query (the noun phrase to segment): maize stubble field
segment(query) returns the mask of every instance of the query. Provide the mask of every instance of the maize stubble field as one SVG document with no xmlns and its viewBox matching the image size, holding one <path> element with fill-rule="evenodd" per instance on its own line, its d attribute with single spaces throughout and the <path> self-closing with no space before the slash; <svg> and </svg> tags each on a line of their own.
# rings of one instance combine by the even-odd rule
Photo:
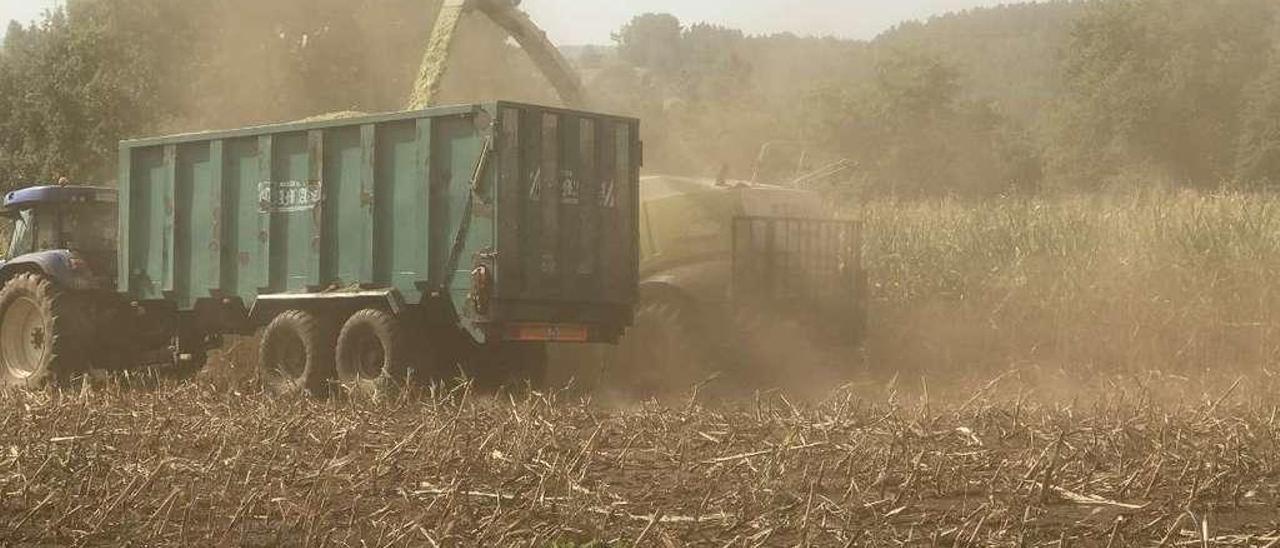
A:
<svg viewBox="0 0 1280 548">
<path fill-rule="evenodd" d="M 624 401 L 577 387 L 503 395 L 481 394 L 466 383 L 412 389 L 380 401 L 271 399 L 243 377 L 253 367 L 237 351 L 192 383 L 119 378 L 58 392 L 0 393 L 0 539 L 9 544 L 492 546 L 605 544 L 620 546 L 953 545 L 977 546 L 1280 545 L 1280 428 L 1276 421 L 1276 364 L 1280 349 L 1276 273 L 1280 268 L 1280 202 L 1268 196 L 1180 194 L 963 203 L 872 203 L 857 212 L 867 224 L 866 259 L 874 285 L 870 339 L 864 357 L 849 359 L 844 384 L 789 391 L 763 389 L 735 397 L 688 395 L 661 402 Z"/>
</svg>

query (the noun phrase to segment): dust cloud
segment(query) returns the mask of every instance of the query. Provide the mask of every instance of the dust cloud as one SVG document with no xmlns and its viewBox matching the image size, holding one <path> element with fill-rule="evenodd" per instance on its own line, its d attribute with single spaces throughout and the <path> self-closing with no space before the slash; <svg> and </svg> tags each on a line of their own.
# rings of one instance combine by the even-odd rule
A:
<svg viewBox="0 0 1280 548">
<path fill-rule="evenodd" d="M 779 390 L 802 399 L 820 399 L 841 386 L 862 386 L 927 399 L 963 399 L 994 377 L 1001 379 L 996 388 L 1013 386 L 1055 399 L 1077 398 L 1098 392 L 1098 384 L 1135 376 L 1160 376 L 1169 384 L 1194 386 L 1208 364 L 1226 359 L 1249 365 L 1247 375 L 1264 374 L 1277 354 L 1264 321 L 1238 315 L 1249 303 L 1196 308 L 1211 292 L 1192 292 L 1198 281 L 1220 285 L 1240 271 L 1219 272 L 1212 277 L 1168 280 L 1157 286 L 1137 277 L 1132 288 L 1107 292 L 1117 281 L 1087 250 L 1074 250 L 1069 262 L 1031 272 L 1018 288 L 949 295 L 951 285 L 979 283 L 992 272 L 1005 273 L 1033 264 L 1023 258 L 1000 264 L 1000 256 L 979 244 L 992 242 L 990 235 L 1056 229 L 1069 233 L 1094 219 L 1101 225 L 1127 215 L 1135 222 L 1114 235 L 1138 233 L 1131 228 L 1165 222 L 1116 207 L 1093 208 L 1094 217 L 1034 220 L 1012 227 L 956 227 L 945 224 L 956 208 L 917 214 L 897 204 L 874 204 L 868 257 L 873 260 L 874 304 L 864 351 L 825 345 L 786 321 L 742 331 L 735 346 L 742 359 L 726 364 L 695 357 L 692 368 L 671 373 L 655 392 L 676 400 L 696 392 L 706 397 L 742 398 L 760 390 Z M 414 97 L 424 63 L 438 62 L 441 53 L 427 50 L 441 2 L 358 2 L 318 2 L 314 18 L 267 3 L 236 3 L 246 14 L 234 24 L 213 17 L 197 40 L 206 54 L 186 70 L 195 91 L 171 122 L 175 129 L 227 127 L 320 116 L 331 113 L 399 110 Z M 501 99 L 557 104 L 551 88 L 498 26 L 481 17 L 462 17 L 437 100 L 440 104 Z M 552 385 L 633 402 L 637 396 L 611 367 L 608 348 L 558 349 Z M 670 144 L 693 138 L 697 132 L 715 135 L 714 128 L 687 127 L 680 136 L 665 120 L 688 105 L 631 105 L 632 114 L 646 115 L 646 139 Z M 1158 240 L 1123 249 L 1113 267 L 1123 270 L 1125 257 L 1172 243 Z M 1011 215 L 999 206 L 974 206 L 973 216 L 1000 220 Z M 945 264 L 948 256 L 964 256 L 977 265 L 971 271 Z M 1059 280 L 1092 280 L 1092 287 L 1063 288 Z M 336 57 L 354 73 L 325 73 Z M 1040 244 L 1011 242 L 1010 257 Z M 1038 283 L 1052 294 L 1020 296 Z M 612 101 L 609 88 L 594 89 L 606 105 Z M 1074 275 L 1079 267 L 1092 268 L 1090 277 Z M 919 294 L 910 298 L 894 294 L 895 288 Z M 910 248 L 936 239 L 935 248 Z M 1198 213 L 1173 211 L 1191 220 Z"/>
<path fill-rule="evenodd" d="M 193 21 L 194 35 L 183 37 L 197 56 L 169 69 L 172 79 L 185 89 L 156 133 L 174 133 L 259 125 L 340 114 L 401 111 L 410 102 L 435 22 L 443 3 L 438 0 L 320 0 L 301 7 L 298 2 L 253 2 L 246 0 L 223 0 L 189 5 L 183 15 Z M 555 104 L 555 94 L 515 45 L 509 43 L 503 30 L 482 17 L 462 17 L 450 56 L 451 68 L 440 83 L 437 105 L 505 99 Z"/>
</svg>

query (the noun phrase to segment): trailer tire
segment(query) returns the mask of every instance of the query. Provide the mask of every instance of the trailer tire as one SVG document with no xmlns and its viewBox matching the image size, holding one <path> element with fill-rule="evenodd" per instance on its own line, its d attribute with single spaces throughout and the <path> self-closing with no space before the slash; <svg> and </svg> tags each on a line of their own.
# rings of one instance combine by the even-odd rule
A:
<svg viewBox="0 0 1280 548">
<path fill-rule="evenodd" d="M 299 310 L 289 310 L 275 317 L 266 328 L 261 340 L 259 358 L 259 371 L 264 387 L 270 392 L 280 395 L 299 393 L 310 395 L 320 395 L 334 372 L 334 359 L 332 329 L 313 314 Z"/>
<path fill-rule="evenodd" d="M 351 316 L 343 325 L 337 338 L 336 367 L 338 380 L 356 393 L 372 397 L 384 396 L 392 392 L 407 379 L 409 373 L 408 362 L 409 356 L 400 323 L 400 319 L 388 312 L 378 309 L 364 309 Z"/>
<path fill-rule="evenodd" d="M 64 290 L 45 276 L 34 273 L 22 273 L 10 279 L 0 291 L 0 384 L 28 388 L 41 388 L 52 383 L 69 381 L 76 375 L 84 372 L 84 340 L 86 333 L 83 310 L 76 310 L 74 295 Z"/>
</svg>

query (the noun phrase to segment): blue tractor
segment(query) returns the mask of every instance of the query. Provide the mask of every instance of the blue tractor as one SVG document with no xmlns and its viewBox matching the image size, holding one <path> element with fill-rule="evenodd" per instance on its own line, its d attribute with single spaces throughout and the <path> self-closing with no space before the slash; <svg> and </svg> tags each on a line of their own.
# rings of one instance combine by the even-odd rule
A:
<svg viewBox="0 0 1280 548">
<path fill-rule="evenodd" d="M 117 370 L 148 359 L 146 350 L 157 355 L 150 361 L 187 364 L 197 370 L 203 363 L 204 351 L 183 353 L 181 361 L 171 351 L 176 322 L 162 314 L 149 317 L 130 306 L 116 290 L 118 196 L 113 188 L 59 185 L 26 188 L 5 194 L 0 214 L 4 219 L 0 234 L 4 254 L 0 269 L 0 385 L 36 387 L 73 378 L 93 368 Z"/>
</svg>

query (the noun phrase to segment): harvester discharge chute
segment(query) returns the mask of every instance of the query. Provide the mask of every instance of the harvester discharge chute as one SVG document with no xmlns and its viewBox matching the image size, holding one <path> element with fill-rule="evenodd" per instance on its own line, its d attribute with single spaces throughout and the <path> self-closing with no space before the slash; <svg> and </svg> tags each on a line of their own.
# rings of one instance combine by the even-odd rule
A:
<svg viewBox="0 0 1280 548">
<path fill-rule="evenodd" d="M 502 28 L 518 43 L 553 87 L 567 108 L 586 108 L 585 95 L 581 81 L 574 69 L 542 30 L 522 11 L 518 9 L 519 0 L 446 0 L 436 20 L 435 25 L 409 107 L 412 111 L 429 107 L 436 102 L 445 76 L 450 68 L 449 58 L 460 24 L 466 14 L 475 13 L 483 15 Z"/>
</svg>

